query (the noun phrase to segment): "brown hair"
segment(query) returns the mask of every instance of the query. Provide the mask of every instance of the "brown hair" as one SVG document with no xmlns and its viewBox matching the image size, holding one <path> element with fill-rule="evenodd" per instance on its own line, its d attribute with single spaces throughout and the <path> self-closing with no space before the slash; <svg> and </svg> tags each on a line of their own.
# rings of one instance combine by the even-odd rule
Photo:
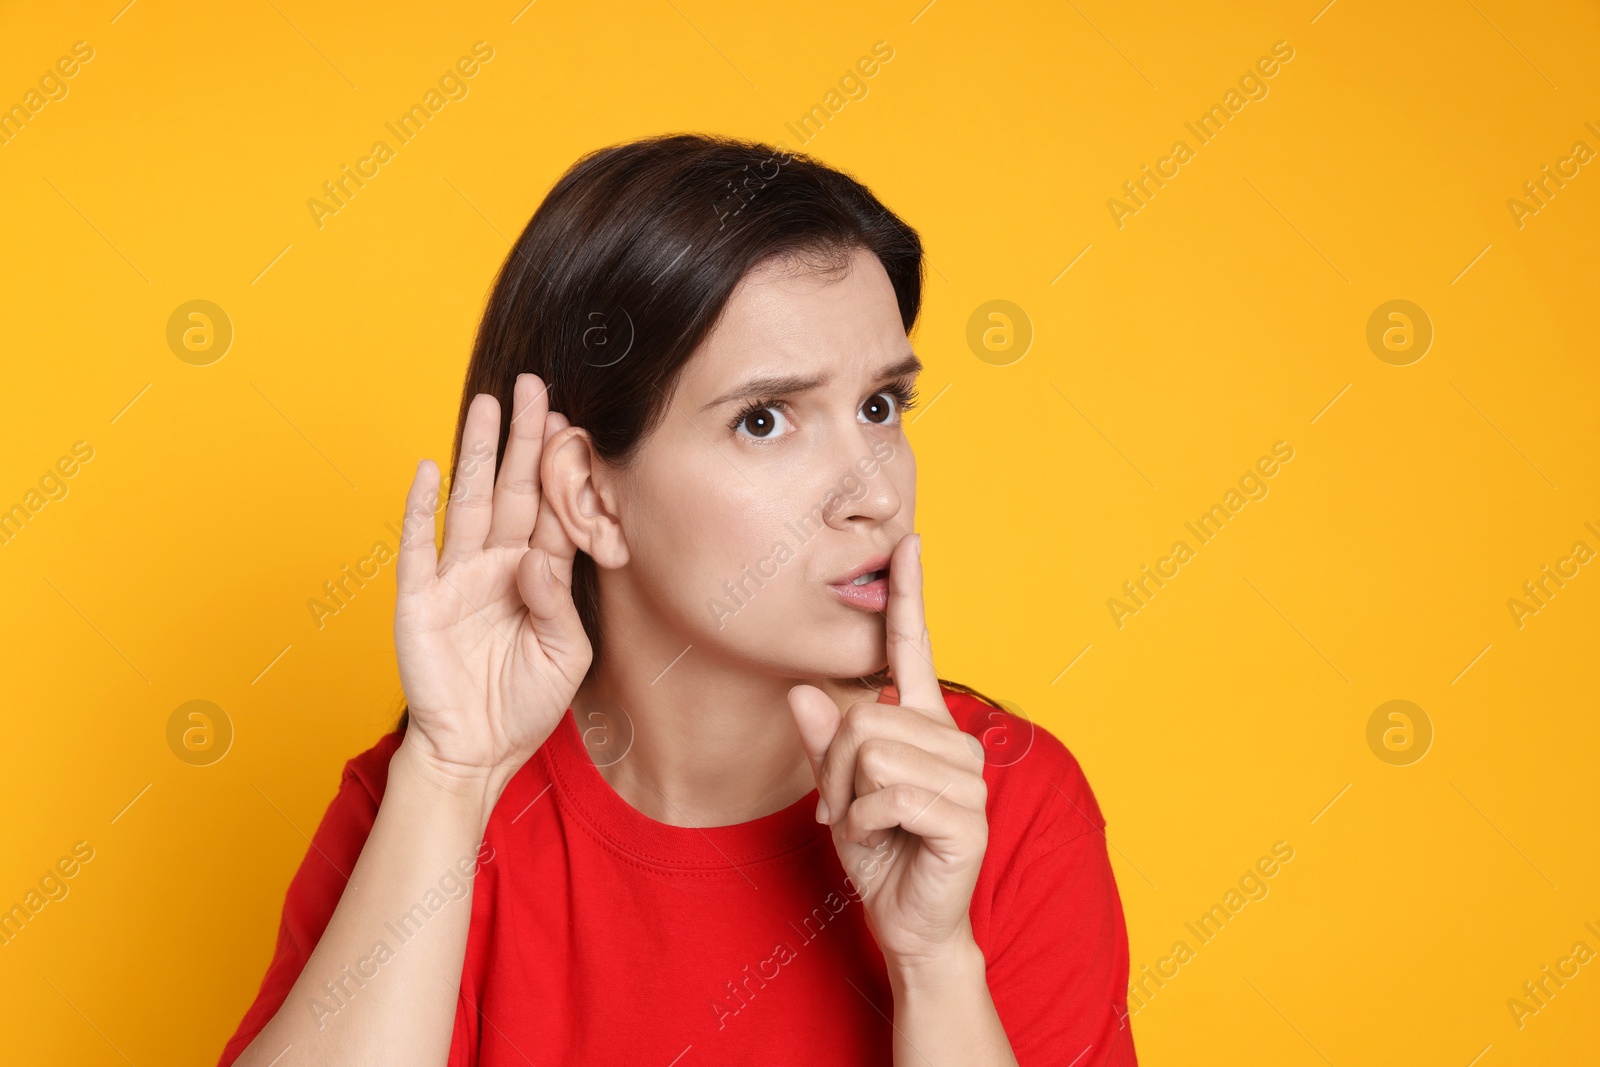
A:
<svg viewBox="0 0 1600 1067">
<path fill-rule="evenodd" d="M 550 407 L 589 432 L 596 454 L 609 463 L 623 466 L 661 420 L 680 371 L 715 324 L 737 284 L 752 268 L 774 259 L 793 259 L 817 269 L 841 268 L 855 249 L 871 251 L 881 262 L 894 290 L 905 331 L 911 332 L 922 304 L 923 256 L 919 235 L 851 176 L 808 157 L 756 142 L 698 134 L 657 136 L 600 149 L 583 156 L 562 175 L 534 213 L 496 276 L 467 367 L 450 467 L 456 470 L 470 402 L 477 393 L 490 393 L 510 413 L 516 375 L 532 371 L 548 385 Z M 593 560 L 580 551 L 574 561 L 572 595 L 598 664 L 603 653 L 598 614 L 598 578 Z M 502 419 L 497 450 L 497 471 L 509 434 L 509 419 Z M 889 678 L 885 669 L 861 681 L 880 688 Z"/>
</svg>

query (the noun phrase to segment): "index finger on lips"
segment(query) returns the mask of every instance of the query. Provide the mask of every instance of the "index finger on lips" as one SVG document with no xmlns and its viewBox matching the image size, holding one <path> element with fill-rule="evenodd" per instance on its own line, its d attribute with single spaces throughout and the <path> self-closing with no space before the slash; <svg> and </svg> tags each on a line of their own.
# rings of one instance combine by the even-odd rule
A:
<svg viewBox="0 0 1600 1067">
<path fill-rule="evenodd" d="M 901 705 L 916 708 L 947 722 L 953 721 L 944 702 L 932 660 L 931 640 L 926 625 L 920 552 L 920 534 L 911 533 L 903 536 L 891 555 L 888 600 L 885 613 L 889 664 Z"/>
</svg>

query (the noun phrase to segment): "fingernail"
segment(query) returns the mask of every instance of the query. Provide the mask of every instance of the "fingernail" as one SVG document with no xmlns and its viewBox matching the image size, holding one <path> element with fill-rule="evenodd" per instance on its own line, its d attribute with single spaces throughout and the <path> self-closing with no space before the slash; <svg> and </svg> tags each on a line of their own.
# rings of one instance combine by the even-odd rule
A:
<svg viewBox="0 0 1600 1067">
<path fill-rule="evenodd" d="M 920 534 L 913 534 L 913 555 L 918 558 L 920 558 L 921 541 Z"/>
<path fill-rule="evenodd" d="M 816 820 L 821 824 L 827 824 L 829 821 L 829 808 L 825 799 L 819 797 L 816 813 Z"/>
</svg>

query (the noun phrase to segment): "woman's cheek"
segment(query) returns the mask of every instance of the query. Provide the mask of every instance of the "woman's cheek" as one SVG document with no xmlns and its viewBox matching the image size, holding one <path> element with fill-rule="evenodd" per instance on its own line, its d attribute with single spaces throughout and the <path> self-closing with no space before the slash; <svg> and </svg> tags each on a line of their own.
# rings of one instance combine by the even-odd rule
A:
<svg viewBox="0 0 1600 1067">
<path fill-rule="evenodd" d="M 660 591 L 695 630 L 727 631 L 739 619 L 749 622 L 748 612 L 764 590 L 760 570 L 773 571 L 773 546 L 783 526 L 780 509 L 759 482 L 748 483 L 720 457 L 714 471 L 688 464 L 678 467 L 673 477 L 642 481 L 656 490 L 648 501 L 636 499 L 634 508 L 636 549 L 634 553 L 647 585 Z"/>
</svg>

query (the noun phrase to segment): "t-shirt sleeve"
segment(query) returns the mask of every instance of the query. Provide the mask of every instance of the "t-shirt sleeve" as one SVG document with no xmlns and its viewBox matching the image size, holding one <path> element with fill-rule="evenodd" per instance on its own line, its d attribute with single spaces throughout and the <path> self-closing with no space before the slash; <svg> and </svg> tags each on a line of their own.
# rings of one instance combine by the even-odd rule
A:
<svg viewBox="0 0 1600 1067">
<path fill-rule="evenodd" d="M 1130 1067 L 1137 1063 L 1126 1006 L 1129 961 L 1125 919 L 1108 853 L 1104 819 L 1077 762 L 1062 749 L 1058 776 L 1050 784 L 1049 818 L 1041 818 L 1037 834 L 1018 855 L 1018 863 L 998 885 L 994 907 L 994 935 L 987 962 L 991 995 L 1020 1067 Z"/>
<path fill-rule="evenodd" d="M 218 1060 L 218 1067 L 230 1067 L 280 1009 L 328 924 L 376 819 L 378 801 L 357 773 L 354 759 L 345 767 L 338 792 L 324 813 L 304 857 L 286 892 L 274 953 L 258 993 Z"/>
</svg>

